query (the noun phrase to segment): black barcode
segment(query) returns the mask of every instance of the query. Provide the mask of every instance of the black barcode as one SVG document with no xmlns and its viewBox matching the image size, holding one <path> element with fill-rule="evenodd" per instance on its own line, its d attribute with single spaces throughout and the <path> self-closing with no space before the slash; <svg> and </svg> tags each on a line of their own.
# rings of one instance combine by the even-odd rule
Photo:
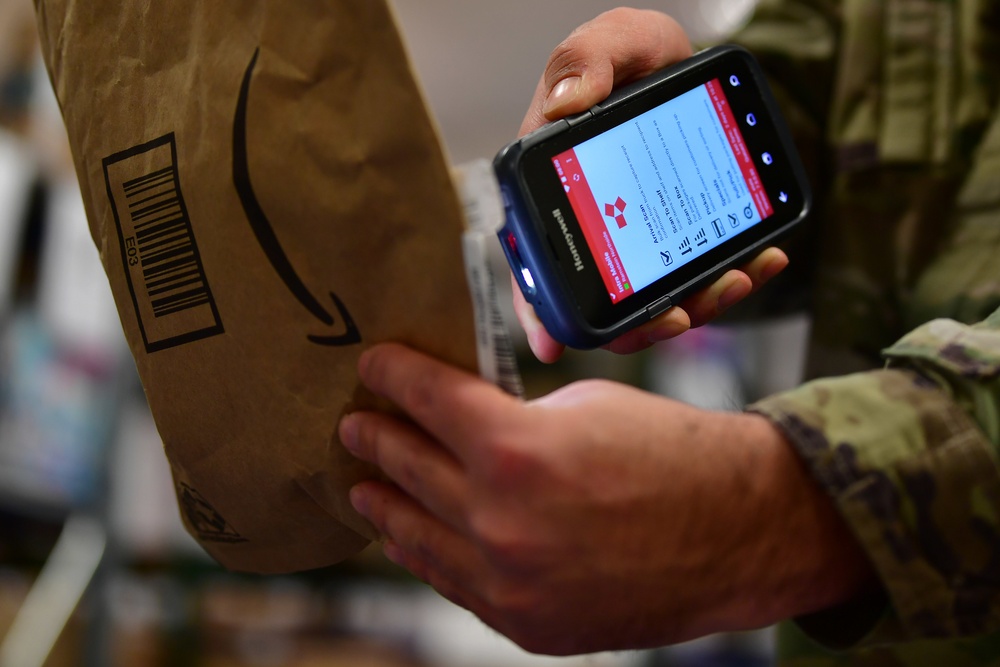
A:
<svg viewBox="0 0 1000 667">
<path fill-rule="evenodd" d="M 495 244 L 495 229 L 499 227 L 502 203 L 492 168 L 483 160 L 458 169 L 458 184 L 466 218 L 467 226 L 463 241 L 467 280 L 472 294 L 481 375 L 512 395 L 523 397 L 524 390 L 513 345 L 500 308 L 496 284 L 490 267 L 487 249 L 491 243 Z"/>
<path fill-rule="evenodd" d="M 191 222 L 181 189 L 174 134 L 169 135 L 108 157 L 103 162 L 108 195 L 118 231 L 123 263 L 139 330 L 149 353 L 223 333 L 223 328 L 202 263 Z"/>
<path fill-rule="evenodd" d="M 197 258 L 190 225 L 178 196 L 176 168 L 172 165 L 127 182 L 123 186 L 135 232 L 135 240 L 144 283 L 155 317 L 161 317 L 209 303 L 211 297 Z"/>
<path fill-rule="evenodd" d="M 524 387 L 519 371 L 514 348 L 499 307 L 497 293 L 491 275 L 490 280 L 490 325 L 492 333 L 494 356 L 497 372 L 497 385 L 512 395 L 519 396 L 524 396 Z"/>
</svg>

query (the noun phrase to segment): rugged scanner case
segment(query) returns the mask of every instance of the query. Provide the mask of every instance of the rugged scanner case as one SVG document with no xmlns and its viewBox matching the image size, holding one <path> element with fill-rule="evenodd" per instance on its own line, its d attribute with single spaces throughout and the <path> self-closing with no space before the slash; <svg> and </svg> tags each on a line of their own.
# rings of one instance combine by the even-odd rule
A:
<svg viewBox="0 0 1000 667">
<path fill-rule="evenodd" d="M 540 320 L 555 339 L 571 347 L 583 349 L 593 348 L 609 342 L 628 330 L 652 319 L 731 268 L 745 263 L 804 219 L 811 206 L 811 195 L 807 179 L 788 130 L 760 69 L 753 57 L 741 47 L 722 46 L 706 50 L 683 62 L 615 91 L 605 100 L 583 113 L 551 123 L 508 145 L 495 157 L 494 164 L 505 206 L 506 223 L 498 233 L 503 249 L 525 299 L 532 304 Z M 521 161 L 531 150 L 582 124 L 653 95 L 658 96 L 661 103 L 707 82 L 691 77 L 721 56 L 738 57 L 746 61 L 777 134 L 782 149 L 789 158 L 789 167 L 802 196 L 802 208 L 793 219 L 757 239 L 746 239 L 742 245 L 735 238 L 727 243 L 734 247 L 723 261 L 717 262 L 678 284 L 669 286 L 664 293 L 649 304 L 637 299 L 636 308 L 609 324 L 600 327 L 587 320 L 577 302 L 548 239 L 542 211 L 529 195 L 531 190 L 524 178 Z M 644 289 L 656 292 L 663 290 L 662 283 L 671 279 L 671 273 Z M 672 80 L 678 84 L 665 95 L 658 87 Z M 586 241 L 582 237 L 577 241 L 581 252 L 590 255 Z M 524 268 L 530 273 L 533 285 L 529 285 L 523 273 Z"/>
</svg>

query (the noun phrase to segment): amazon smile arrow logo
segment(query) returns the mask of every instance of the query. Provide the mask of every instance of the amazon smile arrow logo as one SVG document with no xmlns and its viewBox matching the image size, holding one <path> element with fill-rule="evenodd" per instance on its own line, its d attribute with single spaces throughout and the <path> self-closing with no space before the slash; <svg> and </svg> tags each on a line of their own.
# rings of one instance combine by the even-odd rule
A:
<svg viewBox="0 0 1000 667">
<path fill-rule="evenodd" d="M 240 92 L 234 120 L 233 153 L 233 178 L 235 187 L 248 221 L 260 246 L 274 269 L 292 294 L 314 317 L 327 326 L 334 326 L 338 319 L 326 309 L 302 281 L 281 245 L 272 225 L 262 208 L 255 193 L 250 176 L 247 146 L 247 112 L 250 84 L 259 54 L 259 47 L 255 52 L 246 70 Z M 329 292 L 337 316 L 343 323 L 346 332 L 339 335 L 309 335 L 308 339 L 314 343 L 327 346 L 347 346 L 361 343 L 361 335 L 348 311 L 336 294 Z"/>
</svg>

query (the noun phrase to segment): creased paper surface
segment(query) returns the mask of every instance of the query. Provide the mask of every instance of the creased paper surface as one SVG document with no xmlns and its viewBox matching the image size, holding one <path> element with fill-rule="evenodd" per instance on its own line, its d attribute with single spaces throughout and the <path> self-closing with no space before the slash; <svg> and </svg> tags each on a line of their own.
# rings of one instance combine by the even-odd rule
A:
<svg viewBox="0 0 1000 667">
<path fill-rule="evenodd" d="M 115 3 L 99 0 L 35 0 L 44 54 L 66 121 L 92 231 L 114 293 L 119 313 L 174 474 L 181 513 L 188 528 L 210 554 L 231 569 L 273 573 L 324 567 L 357 552 L 376 535 L 349 507 L 347 490 L 373 473 L 343 451 L 334 434 L 345 411 L 378 405 L 357 383 L 355 364 L 364 347 L 385 339 L 403 342 L 473 371 L 477 362 L 473 322 L 461 257 L 462 218 L 441 148 L 384 0 L 211 2 Z"/>
</svg>

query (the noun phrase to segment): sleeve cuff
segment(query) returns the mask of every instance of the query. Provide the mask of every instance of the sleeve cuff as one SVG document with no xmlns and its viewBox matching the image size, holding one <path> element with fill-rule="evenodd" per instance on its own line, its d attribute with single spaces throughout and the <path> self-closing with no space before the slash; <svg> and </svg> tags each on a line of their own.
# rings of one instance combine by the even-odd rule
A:
<svg viewBox="0 0 1000 667">
<path fill-rule="evenodd" d="M 939 385 L 911 370 L 885 370 L 817 381 L 752 405 L 749 409 L 767 417 L 782 430 L 835 503 L 877 571 L 888 599 L 884 613 L 871 613 L 872 600 L 865 601 L 864 613 L 853 603 L 799 620 L 800 626 L 820 642 L 837 649 L 912 639 L 969 635 L 997 629 L 1000 606 L 1000 516 L 1000 474 L 996 454 L 979 426 Z"/>
</svg>

